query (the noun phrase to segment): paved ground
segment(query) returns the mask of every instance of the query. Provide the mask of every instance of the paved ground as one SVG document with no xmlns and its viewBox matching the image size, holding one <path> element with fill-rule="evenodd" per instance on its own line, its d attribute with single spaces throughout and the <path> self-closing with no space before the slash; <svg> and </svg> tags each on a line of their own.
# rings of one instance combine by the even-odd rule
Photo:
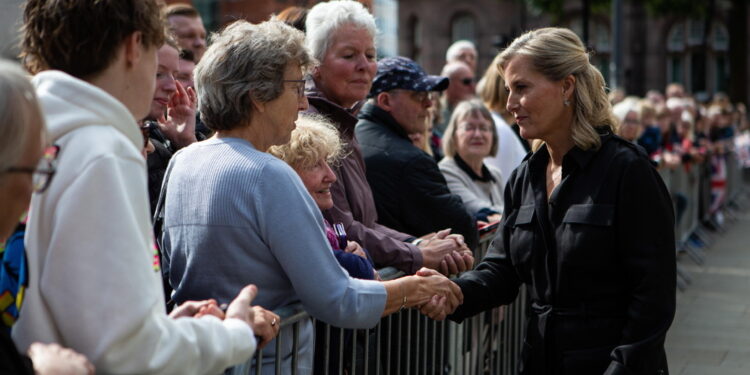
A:
<svg viewBox="0 0 750 375">
<path fill-rule="evenodd" d="M 677 315 L 667 338 L 667 351 L 671 375 L 750 375 L 750 210 L 738 215 L 738 220 L 728 225 L 726 232 L 714 236 L 715 242 L 711 248 L 706 251 L 706 263 L 702 266 L 697 266 L 686 256 L 680 257 L 679 261 L 688 271 L 694 280 L 684 293 L 677 292 Z"/>
</svg>

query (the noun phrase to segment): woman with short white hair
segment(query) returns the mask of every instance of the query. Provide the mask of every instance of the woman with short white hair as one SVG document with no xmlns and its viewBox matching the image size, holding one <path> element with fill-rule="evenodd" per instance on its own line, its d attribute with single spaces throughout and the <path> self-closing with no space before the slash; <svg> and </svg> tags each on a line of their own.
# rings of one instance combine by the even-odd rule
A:
<svg viewBox="0 0 750 375">
<path fill-rule="evenodd" d="M 319 3 L 309 10 L 306 21 L 306 44 L 318 62 L 312 69 L 306 90 L 311 112 L 322 114 L 329 118 L 337 129 L 345 148 L 346 155 L 334 169 L 337 180 L 331 187 L 334 206 L 323 213 L 329 222 L 341 222 L 350 238 L 369 250 L 376 267 L 392 266 L 408 274 L 413 274 L 422 267 L 437 269 L 444 260 L 453 264 L 464 261 L 458 257 L 454 260 L 450 254 L 461 252 L 463 240 L 441 231 L 440 236 L 419 239 L 410 234 L 400 232 L 377 223 L 378 217 L 372 191 L 366 177 L 364 160 L 354 130 L 358 120 L 356 116 L 370 91 L 377 70 L 375 36 L 377 31 L 374 18 L 361 3 L 350 0 L 340 0 Z"/>
</svg>

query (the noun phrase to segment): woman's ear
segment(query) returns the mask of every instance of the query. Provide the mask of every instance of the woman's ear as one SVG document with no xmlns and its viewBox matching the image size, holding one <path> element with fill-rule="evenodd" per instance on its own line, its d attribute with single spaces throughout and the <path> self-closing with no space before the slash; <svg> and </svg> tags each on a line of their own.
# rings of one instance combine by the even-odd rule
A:
<svg viewBox="0 0 750 375">
<path fill-rule="evenodd" d="M 265 103 L 258 100 L 252 97 L 252 95 L 249 95 L 249 103 L 253 108 L 255 110 L 260 113 L 264 113 L 266 108 L 265 107 Z"/>
<path fill-rule="evenodd" d="M 564 78 L 562 83 L 564 100 L 570 100 L 572 99 L 576 84 L 576 77 L 571 74 Z"/>
</svg>

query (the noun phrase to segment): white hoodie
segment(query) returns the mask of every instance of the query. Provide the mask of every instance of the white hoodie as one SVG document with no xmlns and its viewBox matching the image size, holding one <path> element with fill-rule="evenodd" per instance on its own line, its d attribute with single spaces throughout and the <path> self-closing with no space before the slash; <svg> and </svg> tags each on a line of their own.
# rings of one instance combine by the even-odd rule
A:
<svg viewBox="0 0 750 375">
<path fill-rule="evenodd" d="M 227 367 L 247 360 L 255 350 L 256 343 L 252 330 L 244 322 L 234 319 L 220 320 L 214 317 L 170 319 L 166 314 L 158 264 L 154 264 L 155 257 L 148 205 L 146 164 L 139 150 L 144 141 L 134 118 L 123 104 L 99 88 L 60 72 L 42 72 L 33 78 L 51 138 L 60 148 L 57 171 L 47 191 L 33 197 L 26 238 L 30 281 L 20 318 L 14 328 L 13 335 L 19 350 L 24 353 L 32 342 L 56 342 L 84 354 L 97 368 L 97 373 L 157 374 L 218 374 Z"/>
</svg>

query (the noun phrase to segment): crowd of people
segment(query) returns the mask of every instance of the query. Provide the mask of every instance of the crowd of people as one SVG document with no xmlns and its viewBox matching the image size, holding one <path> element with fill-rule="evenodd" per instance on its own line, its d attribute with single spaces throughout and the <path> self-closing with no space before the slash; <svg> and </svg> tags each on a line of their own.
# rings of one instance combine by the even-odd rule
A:
<svg viewBox="0 0 750 375">
<path fill-rule="evenodd" d="M 198 11 L 183 3 L 162 8 L 156 0 L 52 2 L 30 0 L 25 4 L 21 59 L 31 80 L 11 61 L 0 64 L 2 159 L 0 181 L 4 215 L 0 241 L 6 241 L 4 263 L 14 265 L 11 337 L 5 329 L 3 364 L 23 373 L 215 373 L 246 361 L 263 346 L 263 373 L 273 373 L 277 355 L 286 374 L 292 365 L 292 340 L 284 340 L 278 354 L 274 339 L 294 334 L 273 311 L 299 303 L 316 320 L 341 328 L 371 328 L 383 317 L 411 307 L 432 318 L 459 320 L 514 300 L 522 283 L 529 288 L 531 306 L 522 374 L 581 374 L 667 371 L 663 341 L 674 314 L 675 256 L 673 198 L 680 218 L 681 197 L 667 191 L 656 169 L 704 165 L 712 176 L 714 196 L 709 214 L 720 215 L 722 158 L 739 130 L 747 128 L 745 109 L 720 94 L 709 104 L 697 103 L 677 84 L 643 98 L 607 96 L 603 80 L 578 37 L 568 29 L 546 28 L 524 33 L 494 59 L 477 83 L 477 50 L 469 40 L 450 46 L 441 75 L 429 75 L 418 63 L 402 56 L 377 59 L 375 18 L 361 3 L 350 0 L 323 1 L 309 9 L 293 7 L 257 25 L 238 19 L 208 38 Z M 322 349 L 310 319 L 300 325 L 296 364 L 301 373 L 326 372 L 313 355 Z M 474 268 L 480 229 L 498 227 L 487 257 Z M 384 282 L 376 270 L 393 266 L 406 276 Z"/>
</svg>

